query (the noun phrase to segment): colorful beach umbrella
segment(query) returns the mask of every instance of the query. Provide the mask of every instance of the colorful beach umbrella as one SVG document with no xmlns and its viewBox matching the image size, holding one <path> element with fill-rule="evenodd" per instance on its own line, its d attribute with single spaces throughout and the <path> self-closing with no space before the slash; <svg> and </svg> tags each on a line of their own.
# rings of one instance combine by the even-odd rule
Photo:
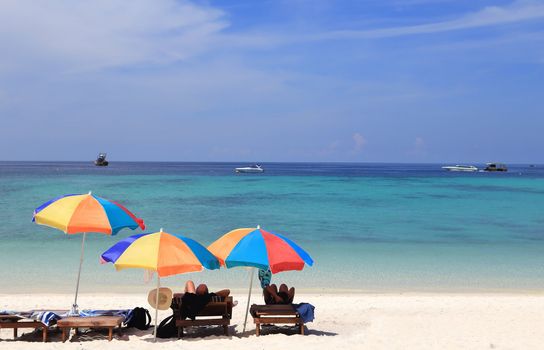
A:
<svg viewBox="0 0 544 350">
<path fill-rule="evenodd" d="M 228 268 L 240 266 L 252 267 L 265 270 L 269 270 L 273 273 L 292 270 L 302 270 L 305 265 L 313 266 L 313 261 L 309 254 L 294 242 L 283 235 L 262 229 L 258 225 L 257 228 L 241 228 L 230 231 L 211 244 L 208 248 L 219 260 L 222 265 Z M 246 326 L 254 274 L 255 269 L 252 269 L 250 280 L 250 284 L 243 331 L 245 332 Z"/>
<path fill-rule="evenodd" d="M 134 235 L 118 242 L 101 255 L 102 261 L 113 263 L 116 269 L 119 270 L 130 268 L 140 268 L 157 273 L 157 281 L 156 304 L 158 304 L 160 283 L 160 278 L 162 277 L 185 273 L 201 271 L 205 268 L 211 270 L 220 268 L 220 264 L 217 258 L 203 246 L 197 242 L 189 238 L 164 232 L 161 230 L 157 233 L 147 233 Z M 158 310 L 156 307 L 155 318 L 155 327 L 154 334 L 156 339 Z"/>
<path fill-rule="evenodd" d="M 84 249 L 86 233 L 91 232 L 100 233 L 108 235 L 114 235 L 124 228 L 129 228 L 133 230 L 139 227 L 143 230 L 145 227 L 144 221 L 133 214 L 121 204 L 96 196 L 90 192 L 87 194 L 71 194 L 60 196 L 45 203 L 35 209 L 32 220 L 38 224 L 56 228 L 68 234 L 72 234 L 83 233 L 82 238 L 81 250 L 79 267 L 76 285 L 74 304 L 72 305 L 71 314 L 78 314 L 78 309 L 77 300 L 79 287 L 80 277 L 84 254 Z"/>
</svg>

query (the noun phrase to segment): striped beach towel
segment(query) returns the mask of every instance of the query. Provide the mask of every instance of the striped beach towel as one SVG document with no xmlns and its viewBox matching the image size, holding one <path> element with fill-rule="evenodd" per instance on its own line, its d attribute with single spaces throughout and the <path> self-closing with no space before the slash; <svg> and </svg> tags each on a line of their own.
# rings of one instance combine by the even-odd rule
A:
<svg viewBox="0 0 544 350">
<path fill-rule="evenodd" d="M 53 325 L 60 319 L 63 317 L 69 316 L 68 315 L 67 311 L 47 311 L 43 310 L 23 311 L 0 310 L 0 315 L 12 315 L 27 319 L 32 319 L 32 320 L 41 322 L 47 326 Z"/>
<path fill-rule="evenodd" d="M 82 317 L 87 317 L 108 316 L 121 316 L 125 318 L 126 321 L 130 318 L 132 311 L 132 309 L 128 309 L 108 310 L 104 310 L 86 309 L 88 310 L 84 310 L 80 311 L 79 316 Z"/>
</svg>

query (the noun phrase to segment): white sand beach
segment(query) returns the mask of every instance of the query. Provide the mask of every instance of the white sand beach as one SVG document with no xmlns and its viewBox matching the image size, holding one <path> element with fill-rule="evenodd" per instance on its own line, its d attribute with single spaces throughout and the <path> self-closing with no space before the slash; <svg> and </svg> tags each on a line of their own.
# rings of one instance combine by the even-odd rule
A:
<svg viewBox="0 0 544 350">
<path fill-rule="evenodd" d="M 501 293 L 431 294 L 416 293 L 360 294 L 299 294 L 297 300 L 312 303 L 316 308 L 316 321 L 307 324 L 307 335 L 297 335 L 295 329 L 265 329 L 262 336 L 256 338 L 254 325 L 249 323 L 246 333 L 242 334 L 246 296 L 234 295 L 239 304 L 235 308 L 229 337 L 223 336 L 219 328 L 201 328 L 189 329 L 183 339 L 159 339 L 157 344 L 152 343 L 151 331 L 124 330 L 121 336 L 116 334 L 110 343 L 103 332 L 90 332 L 75 336 L 65 343 L 60 342 L 60 331 L 51 331 L 49 343 L 41 343 L 39 334 L 27 333 L 14 342 L 11 328 L 1 330 L 0 349 L 151 349 L 155 348 L 168 349 L 287 349 L 291 348 L 324 349 L 542 349 L 544 342 L 544 294 L 518 292 L 510 294 Z M 62 308 L 71 304 L 72 295 L 52 294 L 0 295 L 0 309 L 15 309 L 26 310 L 45 307 Z M 144 294 L 81 294 L 79 303 L 81 308 L 131 308 L 135 306 L 144 306 L 150 309 Z M 160 313 L 160 320 L 171 314 L 169 310 Z"/>
</svg>

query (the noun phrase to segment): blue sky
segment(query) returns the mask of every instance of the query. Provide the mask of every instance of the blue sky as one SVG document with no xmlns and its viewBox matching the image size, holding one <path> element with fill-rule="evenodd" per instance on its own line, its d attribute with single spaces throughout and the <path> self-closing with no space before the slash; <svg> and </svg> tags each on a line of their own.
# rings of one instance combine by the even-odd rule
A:
<svg viewBox="0 0 544 350">
<path fill-rule="evenodd" d="M 1 119 L 0 160 L 90 160 L 100 151 L 108 151 L 111 160 L 201 161 L 343 161 L 366 162 L 481 162 L 492 161 L 544 163 L 544 1 L 414 0 L 371 1 L 325 0 L 205 0 L 186 1 L 164 0 L 101 0 L 88 2 L 5 0 L 0 3 L 0 115 Z"/>
</svg>

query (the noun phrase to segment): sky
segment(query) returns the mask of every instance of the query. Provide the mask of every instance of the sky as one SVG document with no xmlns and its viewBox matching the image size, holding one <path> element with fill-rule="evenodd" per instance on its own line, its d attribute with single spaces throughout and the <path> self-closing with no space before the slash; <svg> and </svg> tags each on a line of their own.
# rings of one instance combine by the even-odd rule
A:
<svg viewBox="0 0 544 350">
<path fill-rule="evenodd" d="M 544 164 L 544 1 L 422 0 L 122 0 L 67 1 L 4 0 L 0 2 L 0 160 L 93 160 L 99 152 L 107 152 L 110 161 L 254 161 L 471 163 L 494 161 Z"/>
</svg>

